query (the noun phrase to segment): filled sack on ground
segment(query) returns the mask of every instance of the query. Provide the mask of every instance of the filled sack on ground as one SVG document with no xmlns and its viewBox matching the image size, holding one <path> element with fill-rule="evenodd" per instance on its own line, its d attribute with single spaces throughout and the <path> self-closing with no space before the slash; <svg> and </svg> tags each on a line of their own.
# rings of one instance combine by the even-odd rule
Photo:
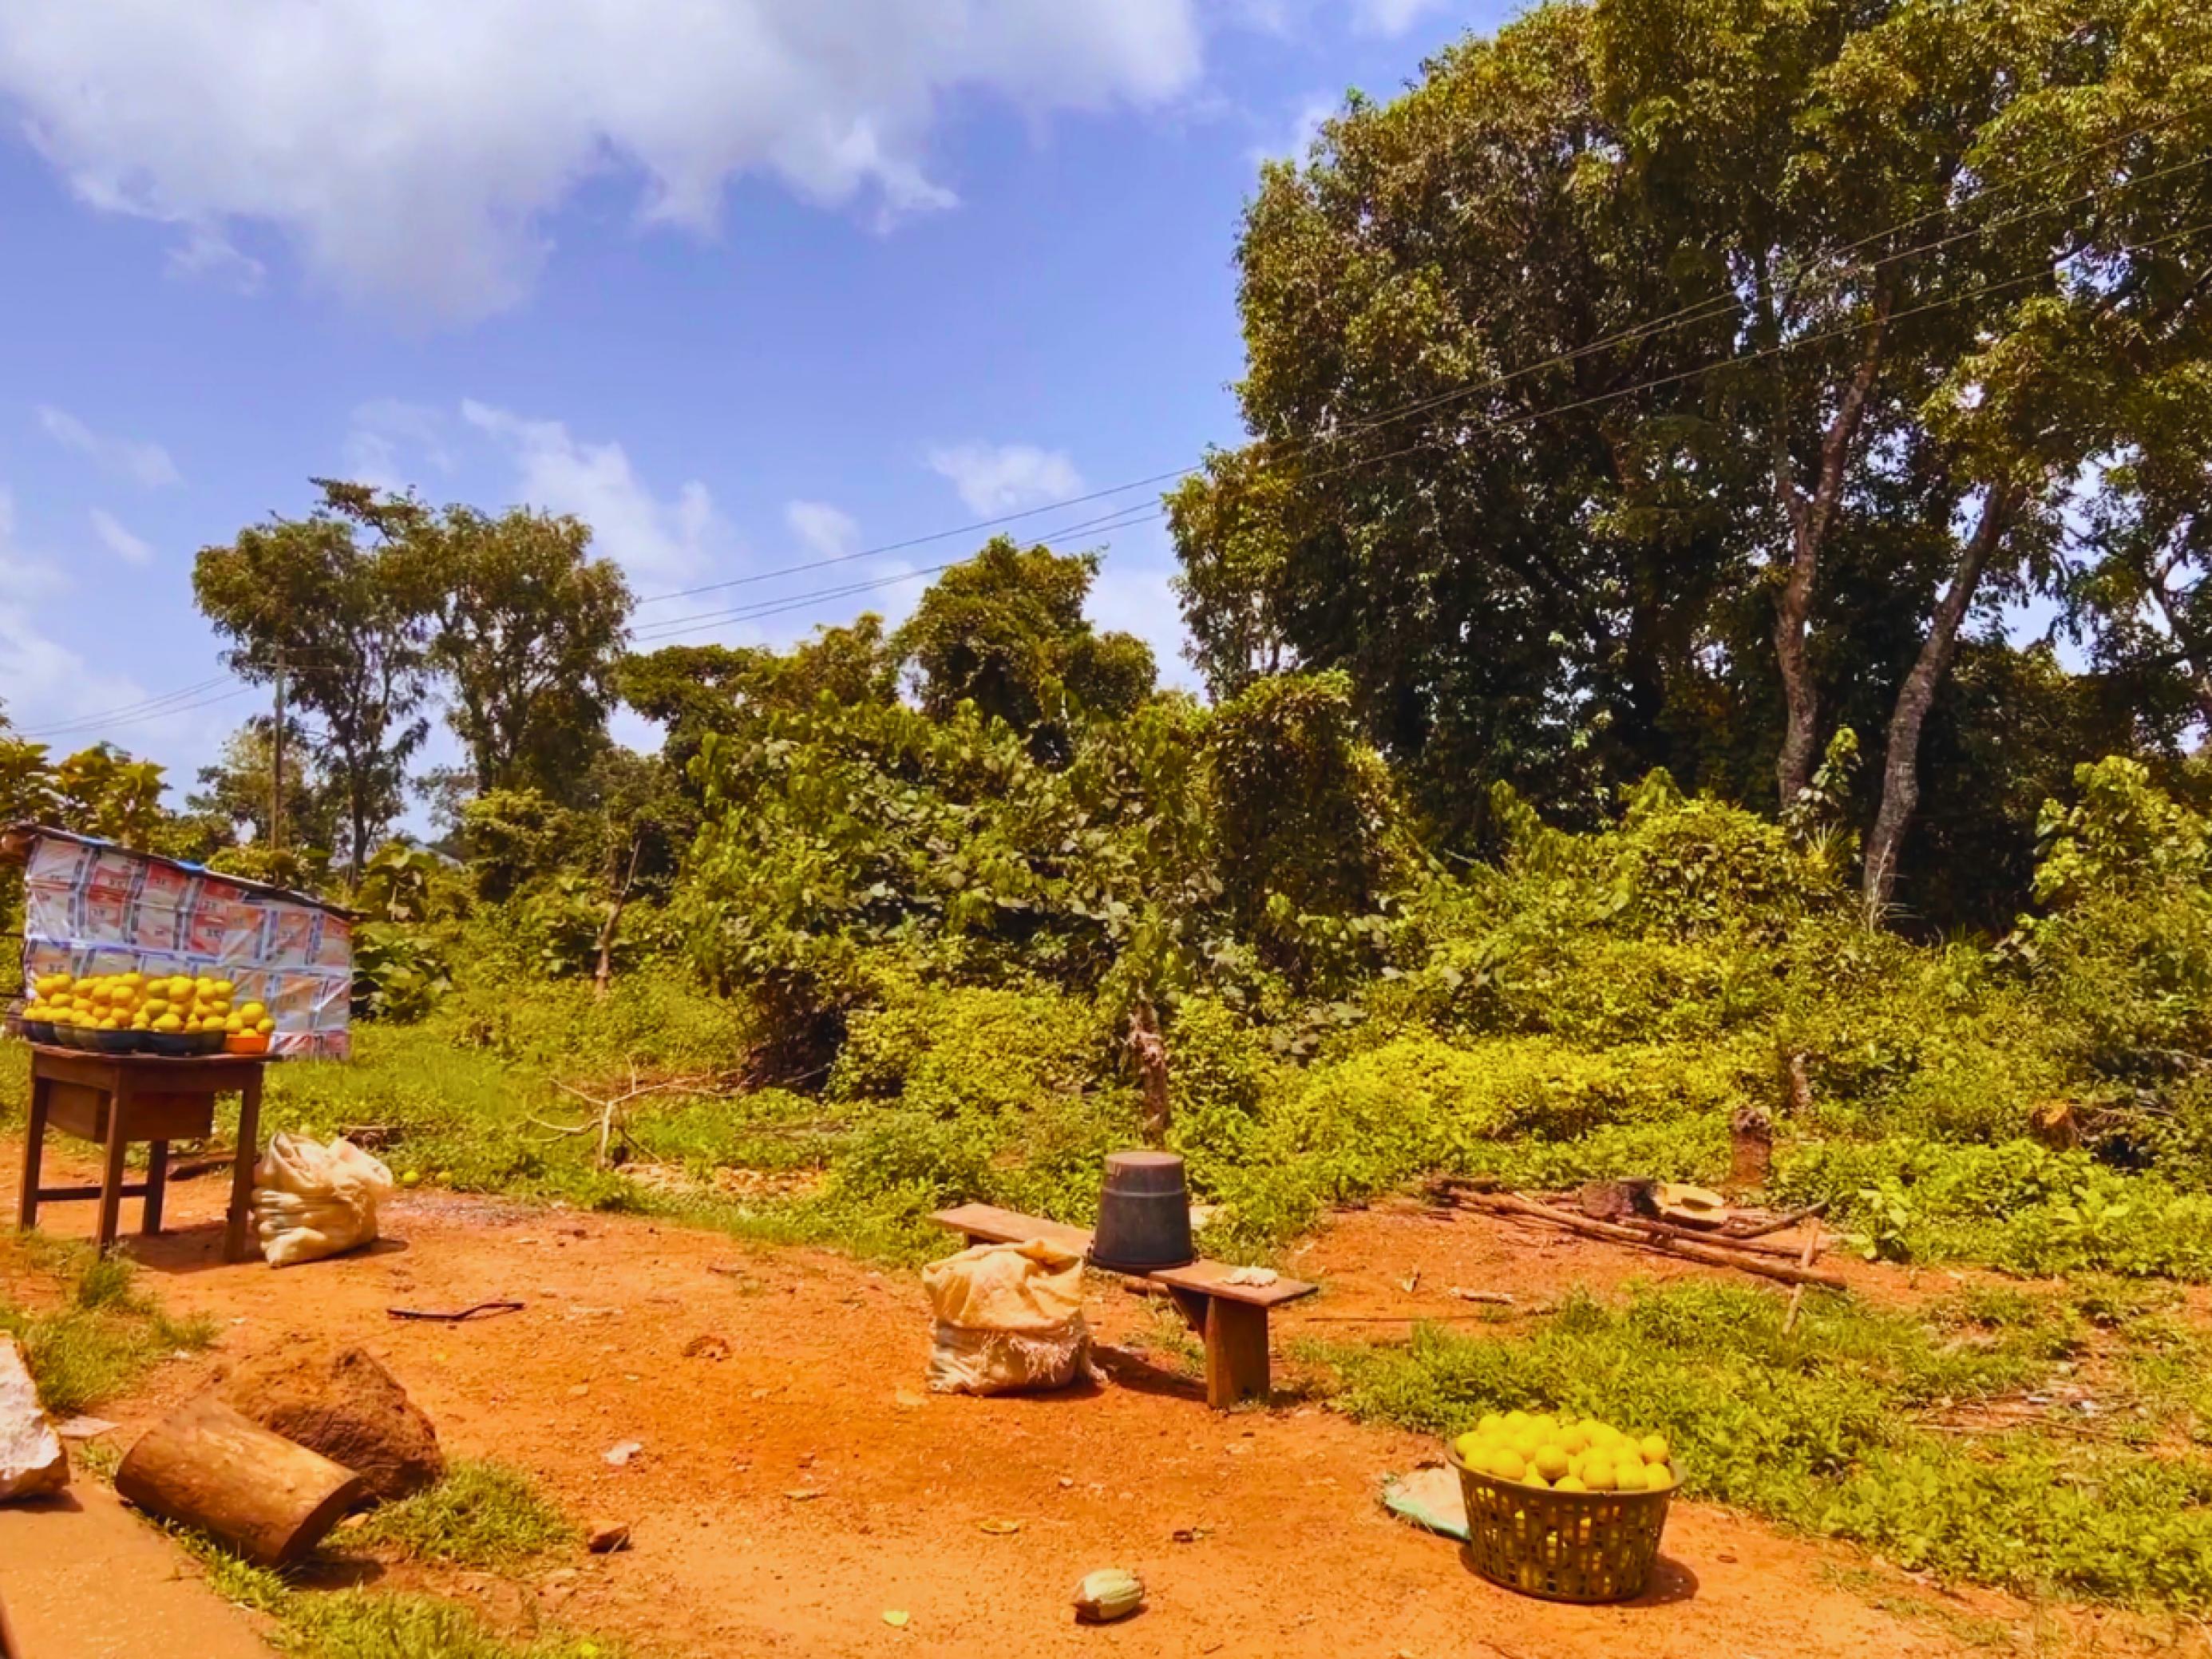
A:
<svg viewBox="0 0 2212 1659">
<path fill-rule="evenodd" d="M 1024 1243 L 978 1245 L 923 1268 L 923 1281 L 937 1319 L 928 1377 L 932 1392 L 981 1395 L 1062 1387 L 1089 1375 L 1089 1331 L 1081 1309 L 1082 1259 L 1042 1240 Z"/>
<path fill-rule="evenodd" d="M 301 1134 L 276 1134 L 256 1170 L 252 1208 L 262 1252 L 271 1266 L 290 1265 L 330 1256 L 368 1243 L 377 1238 L 377 1205 L 393 1190 L 393 1178 L 386 1165 L 341 1137 L 325 1145 Z"/>
</svg>

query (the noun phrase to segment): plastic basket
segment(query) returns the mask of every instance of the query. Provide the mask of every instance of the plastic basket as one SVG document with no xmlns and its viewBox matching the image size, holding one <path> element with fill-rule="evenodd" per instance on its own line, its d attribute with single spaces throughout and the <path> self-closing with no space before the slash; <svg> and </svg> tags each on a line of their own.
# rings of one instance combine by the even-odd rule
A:
<svg viewBox="0 0 2212 1659">
<path fill-rule="evenodd" d="M 1459 1476 L 1466 1506 L 1470 1561 L 1480 1575 L 1501 1586 L 1545 1599 L 1583 1604 L 1632 1599 L 1646 1589 L 1675 1487 L 1636 1493 L 1556 1492 L 1539 1489 L 1474 1470 L 1447 1444 L 1446 1457 Z"/>
</svg>

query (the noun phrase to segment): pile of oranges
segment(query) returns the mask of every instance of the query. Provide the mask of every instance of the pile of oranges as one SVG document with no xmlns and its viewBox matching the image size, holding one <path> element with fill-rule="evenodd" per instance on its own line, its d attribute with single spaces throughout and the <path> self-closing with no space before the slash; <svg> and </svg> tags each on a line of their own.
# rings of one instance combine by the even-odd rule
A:
<svg viewBox="0 0 2212 1659">
<path fill-rule="evenodd" d="M 1474 1430 L 1461 1436 L 1452 1443 L 1462 1462 L 1479 1474 L 1539 1489 L 1594 1492 L 1662 1491 L 1674 1485 L 1670 1449 L 1662 1436 L 1632 1437 L 1594 1419 L 1562 1419 L 1552 1414 L 1516 1412 L 1484 1415 Z"/>
<path fill-rule="evenodd" d="M 151 977 L 133 971 L 77 979 L 64 971 L 39 976 L 33 982 L 33 997 L 21 1012 L 24 1020 L 106 1031 L 131 1030 L 174 1034 L 210 1032 L 270 1034 L 276 1027 L 266 1006 L 257 1000 L 234 1004 L 234 985 L 228 980 L 182 975 Z"/>
</svg>

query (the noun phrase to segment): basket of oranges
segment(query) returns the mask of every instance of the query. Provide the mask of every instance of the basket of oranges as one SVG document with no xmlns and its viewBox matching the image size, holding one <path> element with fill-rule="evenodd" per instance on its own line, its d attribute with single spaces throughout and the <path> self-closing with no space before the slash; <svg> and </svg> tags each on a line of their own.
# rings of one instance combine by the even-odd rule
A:
<svg viewBox="0 0 2212 1659">
<path fill-rule="evenodd" d="M 1594 1419 L 1568 1419 L 1517 1412 L 1487 1415 L 1447 1448 L 1448 1460 L 1460 1476 L 1467 1511 L 1470 1556 L 1475 1570 L 1495 1583 L 1547 1599 L 1579 1603 L 1626 1600 L 1643 1592 L 1655 1561 L 1676 1480 L 1668 1443 L 1659 1436 L 1632 1437 Z"/>
</svg>

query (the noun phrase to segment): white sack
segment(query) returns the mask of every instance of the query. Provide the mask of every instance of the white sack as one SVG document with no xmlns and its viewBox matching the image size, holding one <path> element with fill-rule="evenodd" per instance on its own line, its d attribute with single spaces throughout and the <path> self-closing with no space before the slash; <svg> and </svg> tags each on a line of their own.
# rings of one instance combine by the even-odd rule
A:
<svg viewBox="0 0 2212 1659">
<path fill-rule="evenodd" d="M 979 1245 L 924 1267 L 922 1278 L 936 1317 L 928 1378 L 932 1392 L 987 1395 L 1027 1389 L 1058 1389 L 1089 1375 L 1089 1332 L 1081 1308 L 1081 1259 L 1041 1240 L 1020 1243 Z"/>
<path fill-rule="evenodd" d="M 256 1170 L 252 1208 L 264 1255 L 271 1266 L 292 1265 L 335 1255 L 377 1238 L 377 1204 L 394 1188 L 392 1175 L 385 1164 L 341 1137 L 325 1146 L 306 1136 L 283 1133 L 274 1137 Z"/>
</svg>

